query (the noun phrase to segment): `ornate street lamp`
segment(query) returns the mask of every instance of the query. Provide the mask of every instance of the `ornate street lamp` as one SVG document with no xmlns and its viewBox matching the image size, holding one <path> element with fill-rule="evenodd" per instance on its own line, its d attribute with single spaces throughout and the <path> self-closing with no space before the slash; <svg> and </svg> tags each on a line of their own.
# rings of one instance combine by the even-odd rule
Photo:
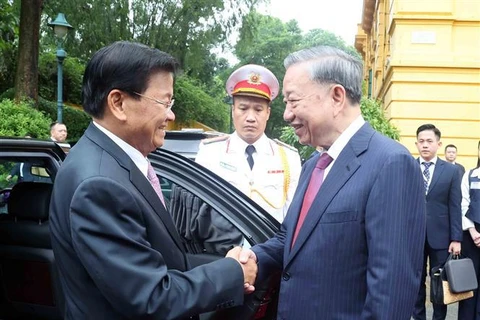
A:
<svg viewBox="0 0 480 320">
<path fill-rule="evenodd" d="M 64 13 L 59 13 L 55 20 L 47 24 L 52 27 L 54 31 L 55 35 L 57 39 L 57 49 L 56 53 L 58 70 L 57 77 L 57 122 L 62 123 L 63 121 L 63 61 L 66 57 L 66 53 L 63 48 L 63 43 L 69 30 L 74 28 L 66 21 Z"/>
</svg>

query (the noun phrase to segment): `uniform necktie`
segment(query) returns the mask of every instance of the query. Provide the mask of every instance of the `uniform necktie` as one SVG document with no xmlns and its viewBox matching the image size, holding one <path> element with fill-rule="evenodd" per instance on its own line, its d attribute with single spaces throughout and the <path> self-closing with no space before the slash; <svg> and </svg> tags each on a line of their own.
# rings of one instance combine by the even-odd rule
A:
<svg viewBox="0 0 480 320">
<path fill-rule="evenodd" d="M 253 169 L 254 163 L 253 154 L 255 151 L 255 147 L 253 145 L 249 145 L 246 147 L 247 161 L 249 165 L 251 170 Z"/>
<path fill-rule="evenodd" d="M 300 230 L 303 224 L 307 214 L 323 182 L 323 180 L 325 169 L 333 160 L 325 151 L 320 157 L 312 173 L 306 192 L 304 196 L 301 211 L 297 223 L 295 231 L 292 242 L 292 248 L 294 244 Z"/>
<path fill-rule="evenodd" d="M 425 169 L 423 170 L 424 180 L 425 193 L 429 192 L 428 191 L 428 186 L 430 179 L 430 173 L 429 169 L 432 164 L 433 166 L 433 162 L 422 162 L 423 166 L 424 164 Z"/>
<path fill-rule="evenodd" d="M 147 177 L 150 183 L 160 199 L 164 206 L 165 206 L 165 203 L 159 180 L 150 162 L 148 162 L 148 166 Z"/>
</svg>

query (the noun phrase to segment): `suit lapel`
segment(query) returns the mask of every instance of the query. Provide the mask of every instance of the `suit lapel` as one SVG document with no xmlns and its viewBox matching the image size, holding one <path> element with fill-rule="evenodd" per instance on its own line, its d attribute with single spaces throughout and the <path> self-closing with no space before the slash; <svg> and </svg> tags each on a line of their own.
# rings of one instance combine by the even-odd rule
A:
<svg viewBox="0 0 480 320">
<path fill-rule="evenodd" d="M 150 205 L 154 211 L 162 221 L 170 235 L 174 240 L 182 252 L 184 252 L 184 247 L 170 215 L 167 211 L 156 193 L 146 178 L 125 152 L 112 140 L 91 123 L 85 133 L 87 137 L 102 148 L 113 157 L 116 159 L 119 165 L 129 172 L 130 180 L 140 193 Z"/>
<path fill-rule="evenodd" d="M 174 240 L 182 252 L 184 251 L 184 247 L 180 237 L 172 219 L 169 213 L 165 208 L 163 204 L 151 185 L 146 178 L 134 164 L 130 171 L 130 180 L 134 186 L 135 186 L 152 208 L 157 215 L 162 221 L 170 235 Z"/>
<path fill-rule="evenodd" d="M 427 196 L 430 192 L 435 186 L 441 176 L 443 171 L 445 167 L 445 163 L 443 160 L 439 159 L 437 159 L 437 161 L 434 167 L 434 169 L 431 182 L 429 187 L 428 189 Z"/>
<path fill-rule="evenodd" d="M 330 203 L 341 189 L 358 169 L 361 165 L 358 156 L 367 150 L 369 141 L 375 132 L 367 122 L 349 141 L 333 164 L 319 191 L 314 200 L 294 245 L 286 261 L 286 266 L 293 259 L 318 224 Z M 297 198 L 296 205 L 300 207 L 297 213 L 297 206 L 294 211 L 298 219 L 299 214 L 304 194 L 308 185 L 309 180 L 317 159 L 317 156 L 311 160 L 313 162 L 308 169 L 308 180 L 302 184 L 301 197 Z M 290 246 L 297 219 L 294 219 L 295 223 L 289 232 L 286 240 L 289 247 Z"/>
</svg>

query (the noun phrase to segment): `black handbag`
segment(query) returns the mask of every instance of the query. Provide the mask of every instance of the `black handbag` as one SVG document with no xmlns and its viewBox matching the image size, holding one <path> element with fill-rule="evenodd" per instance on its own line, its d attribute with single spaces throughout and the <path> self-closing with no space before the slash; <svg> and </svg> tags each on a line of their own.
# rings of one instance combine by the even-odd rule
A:
<svg viewBox="0 0 480 320">
<path fill-rule="evenodd" d="M 477 280 L 472 260 L 468 258 L 460 258 L 451 254 L 443 265 L 432 268 L 431 277 L 431 289 L 430 298 L 432 303 L 447 305 L 459 301 L 473 297 L 473 290 L 477 289 Z"/>
</svg>

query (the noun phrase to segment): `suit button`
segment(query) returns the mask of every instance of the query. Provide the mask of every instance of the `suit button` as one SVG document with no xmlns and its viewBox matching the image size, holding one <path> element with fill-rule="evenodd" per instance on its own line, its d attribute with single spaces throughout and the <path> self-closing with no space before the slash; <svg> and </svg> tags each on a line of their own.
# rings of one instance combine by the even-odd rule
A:
<svg viewBox="0 0 480 320">
<path fill-rule="evenodd" d="M 288 281 L 290 278 L 291 277 L 289 273 L 288 272 L 284 272 L 286 273 L 283 273 L 283 279 L 284 281 Z"/>
</svg>

